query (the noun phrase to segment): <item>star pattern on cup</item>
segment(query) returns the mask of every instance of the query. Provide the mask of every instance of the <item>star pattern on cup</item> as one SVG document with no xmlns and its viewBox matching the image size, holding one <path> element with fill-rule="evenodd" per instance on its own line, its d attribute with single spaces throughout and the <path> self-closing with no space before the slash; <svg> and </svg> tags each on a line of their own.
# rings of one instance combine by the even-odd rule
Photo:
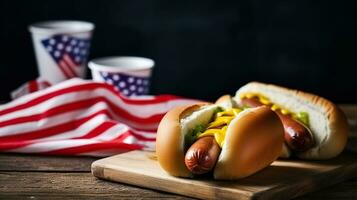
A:
<svg viewBox="0 0 357 200">
<path fill-rule="evenodd" d="M 148 94 L 149 86 L 149 78 L 145 77 L 140 77 L 129 75 L 122 73 L 121 73 L 100 72 L 100 74 L 106 83 L 113 85 L 115 89 L 119 91 L 126 96 L 136 96 Z"/>
</svg>

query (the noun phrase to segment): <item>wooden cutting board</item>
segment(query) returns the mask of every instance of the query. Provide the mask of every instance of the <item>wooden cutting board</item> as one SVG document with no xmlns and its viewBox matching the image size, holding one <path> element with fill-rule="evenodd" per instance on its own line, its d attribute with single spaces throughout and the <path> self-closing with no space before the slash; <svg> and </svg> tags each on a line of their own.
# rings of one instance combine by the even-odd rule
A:
<svg viewBox="0 0 357 200">
<path fill-rule="evenodd" d="M 290 199 L 304 194 L 345 180 L 357 175 L 357 154 L 345 153 L 334 159 L 326 161 L 317 161 L 311 162 L 296 160 L 284 161 L 282 160 L 276 161 L 269 167 L 247 178 L 236 181 L 215 181 L 207 179 L 196 180 L 173 177 L 165 173 L 160 167 L 153 152 L 133 151 L 130 152 L 106 158 L 95 161 L 92 165 L 92 172 L 94 176 L 100 178 L 163 191 L 204 199 Z"/>
</svg>

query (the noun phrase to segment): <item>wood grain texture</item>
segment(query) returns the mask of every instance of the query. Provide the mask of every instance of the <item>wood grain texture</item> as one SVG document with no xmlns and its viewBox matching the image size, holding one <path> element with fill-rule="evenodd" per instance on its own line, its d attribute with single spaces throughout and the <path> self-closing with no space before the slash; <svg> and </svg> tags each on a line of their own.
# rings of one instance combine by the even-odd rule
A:
<svg viewBox="0 0 357 200">
<path fill-rule="evenodd" d="M 92 164 L 92 173 L 96 176 L 100 178 L 126 183 L 143 187 L 205 199 L 288 199 L 300 196 L 307 193 L 342 181 L 357 175 L 357 159 L 355 155 L 345 153 L 337 158 L 332 160 L 311 162 L 305 161 L 288 160 L 284 161 L 280 160 L 275 162 L 269 167 L 262 171 L 247 178 L 236 181 L 214 181 L 210 179 L 202 180 L 198 180 L 178 178 L 167 175 L 159 166 L 156 160 L 152 159 L 153 157 L 152 153 L 140 151 L 133 151 L 127 153 L 99 160 Z"/>
<path fill-rule="evenodd" d="M 63 173 L 53 172 L 49 173 L 27 172 L 0 172 L 0 199 L 62 199 L 66 198 L 71 199 L 161 199 L 165 198 L 180 199 L 188 199 L 184 197 L 151 190 L 147 190 L 136 187 L 114 183 L 97 179 L 89 173 Z"/>
<path fill-rule="evenodd" d="M 59 172 L 61 171 L 84 172 L 90 172 L 90 164 L 98 158 L 88 157 L 77 157 L 55 156 L 32 155 L 28 154 L 12 154 L 1 154 L 0 159 L 0 171 L 55 171 Z"/>
</svg>

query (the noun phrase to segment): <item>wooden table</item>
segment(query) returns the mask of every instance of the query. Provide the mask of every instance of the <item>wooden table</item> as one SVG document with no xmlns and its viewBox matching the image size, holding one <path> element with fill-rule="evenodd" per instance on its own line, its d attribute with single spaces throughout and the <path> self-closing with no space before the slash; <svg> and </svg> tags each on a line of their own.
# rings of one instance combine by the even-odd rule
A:
<svg viewBox="0 0 357 200">
<path fill-rule="evenodd" d="M 90 165 L 97 158 L 83 157 L 70 157 L 48 156 L 29 155 L 19 154 L 0 154 L 0 199 L 61 199 L 65 198 L 74 199 L 161 199 L 165 198 L 176 199 L 190 199 L 190 198 L 142 188 L 97 179 L 90 174 Z M 350 180 L 328 188 L 323 189 L 297 199 L 357 199 L 357 174 L 356 177 Z M 342 107 L 346 112 L 353 126 L 352 130 L 353 136 L 357 132 L 354 125 L 357 124 L 357 106 L 350 106 L 346 105 Z"/>
</svg>

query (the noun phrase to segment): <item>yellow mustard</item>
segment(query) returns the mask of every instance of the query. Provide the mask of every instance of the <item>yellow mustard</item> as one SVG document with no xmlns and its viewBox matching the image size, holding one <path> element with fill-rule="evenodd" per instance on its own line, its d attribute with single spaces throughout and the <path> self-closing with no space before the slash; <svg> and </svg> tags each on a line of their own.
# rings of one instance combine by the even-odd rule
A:
<svg viewBox="0 0 357 200">
<path fill-rule="evenodd" d="M 210 123 L 209 122 L 208 127 L 202 134 L 201 132 L 198 136 L 199 138 L 205 136 L 214 136 L 216 141 L 219 145 L 222 148 L 225 138 L 227 128 L 229 124 L 242 110 L 238 108 L 232 108 L 224 111 L 219 112 L 214 116 L 214 120 Z"/>
<path fill-rule="evenodd" d="M 281 111 L 279 112 L 285 115 L 291 115 L 293 119 L 297 120 L 301 122 L 305 125 L 308 126 L 309 124 L 308 115 L 306 112 L 294 113 L 276 104 L 272 104 L 270 100 L 266 97 L 260 94 L 250 93 L 246 93 L 248 94 L 241 94 L 240 96 L 241 100 L 243 98 L 248 98 L 248 99 L 252 98 L 257 97 L 262 104 L 269 106 L 271 106 L 271 110 L 276 111 Z"/>
</svg>

